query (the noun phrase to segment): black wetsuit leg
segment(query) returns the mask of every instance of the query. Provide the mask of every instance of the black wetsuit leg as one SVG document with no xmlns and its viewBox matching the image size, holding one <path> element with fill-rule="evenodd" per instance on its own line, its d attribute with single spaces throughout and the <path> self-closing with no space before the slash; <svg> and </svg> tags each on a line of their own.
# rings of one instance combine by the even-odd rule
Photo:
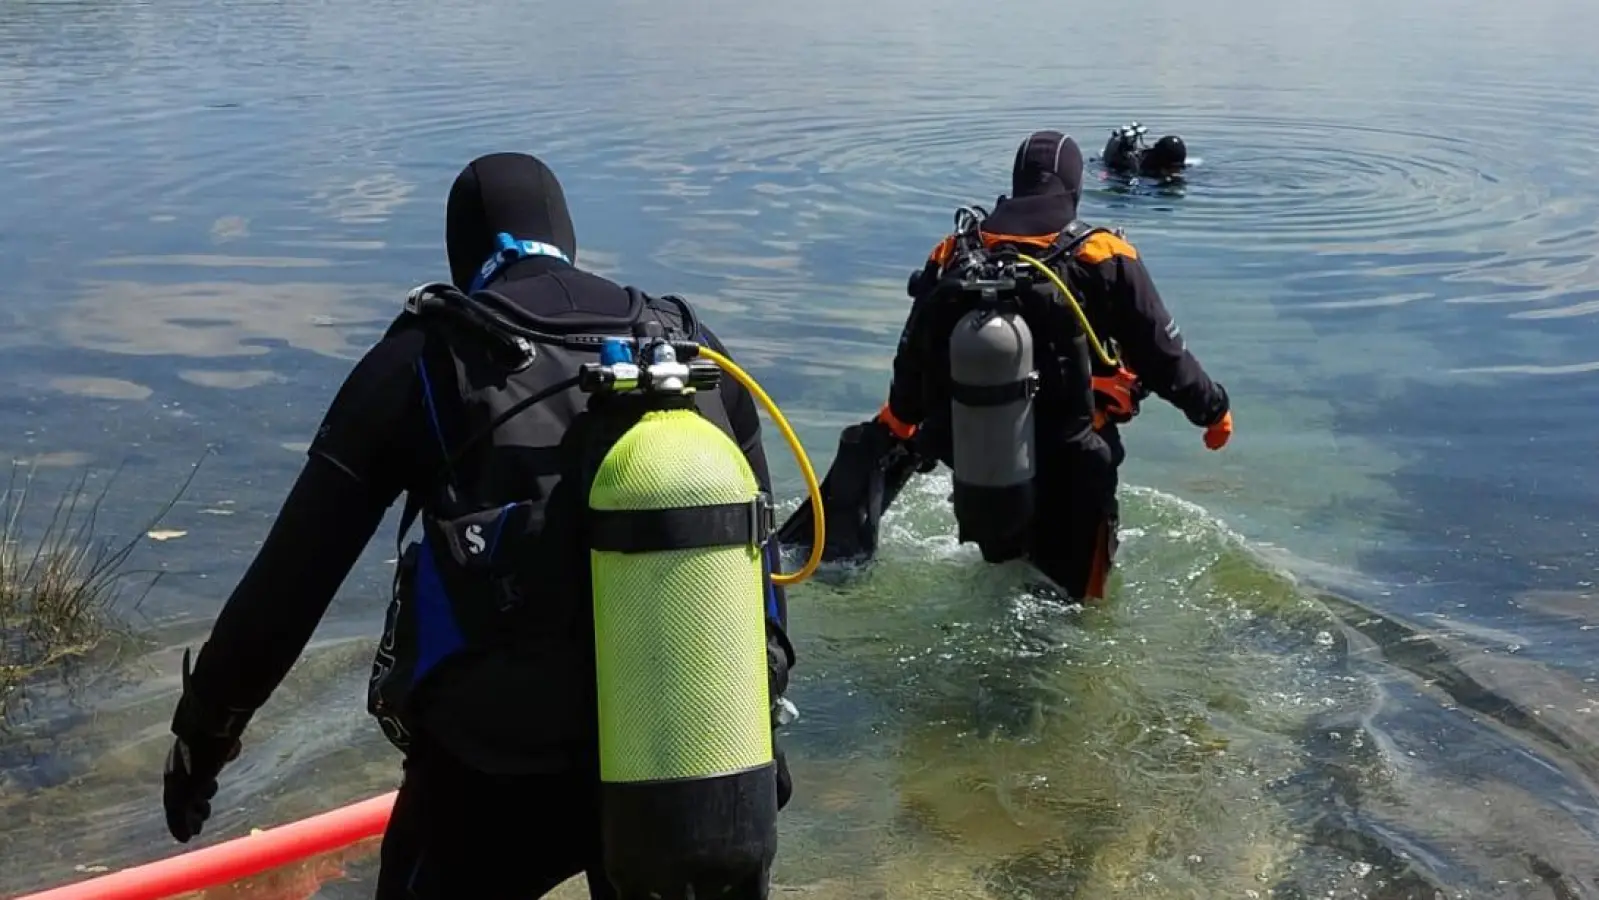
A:
<svg viewBox="0 0 1599 900">
<path fill-rule="evenodd" d="M 406 757 L 404 778 L 382 845 L 376 900 L 532 900 L 543 896 L 576 874 L 586 873 L 593 900 L 619 900 L 601 870 L 597 777 L 572 774 L 488 775 L 464 765 L 435 745 L 419 738 Z"/>
<path fill-rule="evenodd" d="M 1118 546 L 1119 504 L 1116 496 L 1119 466 L 1125 454 L 1118 435 L 1112 426 L 1099 434 L 1105 440 L 1090 446 L 1063 448 L 1038 473 L 1038 504 L 1030 560 L 1037 570 L 1075 601 L 1102 599 Z"/>
<path fill-rule="evenodd" d="M 1053 513 L 1040 523 L 1031 560 L 1036 569 L 1074 601 L 1103 599 L 1105 582 L 1113 565 L 1118 543 L 1116 533 L 1119 522 L 1119 503 L 1113 495 L 1098 505 L 1071 499 L 1049 500 Z"/>
<path fill-rule="evenodd" d="M 376 900 L 531 900 L 542 897 L 577 874 L 586 874 L 591 900 L 644 900 L 622 897 L 603 874 L 597 778 L 594 774 L 489 775 L 467 766 L 419 734 L 404 762 L 405 775 L 382 843 Z M 768 870 L 716 896 L 730 900 L 768 900 L 771 875 Z M 787 765 L 778 751 L 780 794 L 786 793 Z"/>
</svg>

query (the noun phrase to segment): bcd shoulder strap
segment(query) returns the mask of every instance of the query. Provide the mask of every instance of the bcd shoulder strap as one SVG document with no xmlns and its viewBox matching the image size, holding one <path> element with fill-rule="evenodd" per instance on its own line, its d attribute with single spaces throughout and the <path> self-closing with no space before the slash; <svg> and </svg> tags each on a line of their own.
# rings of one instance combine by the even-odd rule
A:
<svg viewBox="0 0 1599 900">
<path fill-rule="evenodd" d="M 663 294 L 658 297 L 650 295 L 632 286 L 628 286 L 624 289 L 653 314 L 656 319 L 668 332 L 668 337 L 673 340 L 696 341 L 700 338 L 700 325 L 697 314 L 685 298 L 676 294 Z M 669 304 L 676 307 L 681 326 L 674 327 L 666 321 L 660 304 Z"/>
<path fill-rule="evenodd" d="M 1056 258 L 1073 252 L 1096 233 L 1111 233 L 1110 229 L 1092 225 L 1074 218 L 1056 236 L 1044 258 L 1044 262 L 1053 262 Z"/>
</svg>

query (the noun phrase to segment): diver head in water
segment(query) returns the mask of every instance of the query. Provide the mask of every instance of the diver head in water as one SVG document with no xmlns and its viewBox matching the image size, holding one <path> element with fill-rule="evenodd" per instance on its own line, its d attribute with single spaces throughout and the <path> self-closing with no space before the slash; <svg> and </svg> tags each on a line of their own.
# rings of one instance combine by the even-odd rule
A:
<svg viewBox="0 0 1599 900">
<path fill-rule="evenodd" d="M 1136 121 L 1129 125 L 1113 130 L 1103 152 L 1103 158 L 1108 169 L 1121 175 L 1136 175 L 1155 178 L 1169 178 L 1179 174 L 1186 168 L 1186 146 L 1182 138 L 1176 135 L 1163 136 L 1152 146 L 1144 145 L 1143 138 L 1148 130 Z"/>
<path fill-rule="evenodd" d="M 1168 135 L 1159 139 L 1154 146 L 1145 150 L 1140 162 L 1141 171 L 1146 174 L 1157 174 L 1161 175 L 1174 174 L 1182 170 L 1186 164 L 1186 145 L 1181 137 L 1174 135 Z"/>
</svg>

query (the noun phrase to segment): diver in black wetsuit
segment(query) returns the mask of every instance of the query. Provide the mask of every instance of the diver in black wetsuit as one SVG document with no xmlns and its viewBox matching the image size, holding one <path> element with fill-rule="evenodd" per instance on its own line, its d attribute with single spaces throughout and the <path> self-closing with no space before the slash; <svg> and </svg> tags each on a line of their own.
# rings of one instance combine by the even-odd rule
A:
<svg viewBox="0 0 1599 900">
<path fill-rule="evenodd" d="M 1148 129 L 1135 122 L 1129 125 L 1112 131 L 1102 155 L 1108 169 L 1121 175 L 1137 175 L 1151 178 L 1168 179 L 1180 174 L 1186 168 L 1186 145 L 1181 137 L 1174 135 L 1163 136 L 1152 146 L 1143 144 L 1143 136 Z"/>
<path fill-rule="evenodd" d="M 572 534 L 580 486 L 556 451 L 583 396 L 573 389 L 508 421 L 468 454 L 468 438 L 481 436 L 485 397 L 532 385 L 471 362 L 490 351 L 463 350 L 456 332 L 403 315 L 355 367 L 337 394 L 317 431 L 305 464 L 263 546 L 220 614 L 185 683 L 172 723 L 176 738 L 163 782 L 168 829 L 179 842 L 191 840 L 209 815 L 220 769 L 239 754 L 241 733 L 302 652 L 334 595 L 399 494 L 408 496 L 404 528 L 419 510 L 430 542 L 439 543 L 433 506 L 452 503 L 458 485 L 477 502 L 545 498 L 517 535 L 514 573 L 494 572 L 496 596 L 532 598 L 498 626 L 505 633 L 437 660 L 441 625 L 410 605 L 392 607 L 368 704 L 405 756 L 405 775 L 383 843 L 378 900 L 538 897 L 575 874 L 586 871 L 593 898 L 619 897 L 602 871 L 595 722 L 595 640 L 586 551 Z M 464 291 L 492 288 L 528 313 L 587 332 L 622 332 L 643 314 L 675 328 L 696 321 L 687 306 L 647 297 L 642 312 L 622 286 L 575 267 L 576 244 L 562 189 L 550 169 L 530 155 L 503 153 L 483 157 L 463 168 L 448 197 L 447 242 L 452 281 Z M 754 398 L 736 383 L 726 382 L 695 402 L 738 443 L 763 490 L 771 491 Z M 776 546 L 769 545 L 766 570 L 768 675 L 775 724 L 794 655 L 786 637 L 786 598 L 769 579 Z M 769 875 L 763 870 L 721 895 L 731 900 L 764 899 Z M 452 592 L 482 590 L 468 572 L 434 563 Z M 781 750 L 775 747 L 777 806 L 786 804 L 791 788 Z M 415 574 L 414 543 L 400 561 L 399 592 Z M 502 232 L 518 241 L 514 258 L 495 252 Z M 719 341 L 701 326 L 696 340 L 726 355 Z"/>
</svg>

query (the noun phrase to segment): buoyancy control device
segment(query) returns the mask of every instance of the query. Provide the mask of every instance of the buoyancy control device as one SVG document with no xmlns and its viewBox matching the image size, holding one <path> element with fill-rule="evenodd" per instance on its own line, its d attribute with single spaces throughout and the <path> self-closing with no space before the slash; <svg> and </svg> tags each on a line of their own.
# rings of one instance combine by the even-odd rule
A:
<svg viewBox="0 0 1599 900">
<path fill-rule="evenodd" d="M 481 330 L 506 358 L 539 356 L 539 347 L 599 354 L 599 361 L 578 365 L 575 377 L 538 389 L 502 410 L 465 444 L 481 440 L 515 416 L 573 390 L 586 397 L 581 432 L 583 495 L 577 522 L 512 524 L 514 528 L 578 534 L 575 541 L 547 533 L 535 543 L 584 548 L 593 607 L 595 691 L 606 874 L 626 896 L 710 897 L 729 883 L 766 876 L 775 853 L 777 801 L 772 729 L 780 716 L 768 689 L 763 550 L 775 527 L 772 507 L 735 440 L 702 413 L 694 395 L 716 389 L 724 369 L 764 404 L 797 456 L 814 504 L 821 504 L 813 470 L 779 409 L 748 375 L 713 349 L 665 332 L 658 320 L 637 319 L 630 334 L 552 334 L 522 323 L 510 302 L 489 290 L 468 295 L 446 284 L 428 284 L 413 291 L 407 310 L 420 315 L 438 314 Z M 491 561 L 510 506 L 447 522 L 419 546 L 425 555 L 437 543 L 459 563 L 487 538 Z M 818 551 L 798 573 L 770 575 L 776 584 L 795 584 L 815 572 Z M 393 741 L 403 718 L 374 709 Z M 698 336 L 686 303 L 681 303 L 691 336 Z M 637 308 L 643 296 L 629 287 Z"/>
</svg>

